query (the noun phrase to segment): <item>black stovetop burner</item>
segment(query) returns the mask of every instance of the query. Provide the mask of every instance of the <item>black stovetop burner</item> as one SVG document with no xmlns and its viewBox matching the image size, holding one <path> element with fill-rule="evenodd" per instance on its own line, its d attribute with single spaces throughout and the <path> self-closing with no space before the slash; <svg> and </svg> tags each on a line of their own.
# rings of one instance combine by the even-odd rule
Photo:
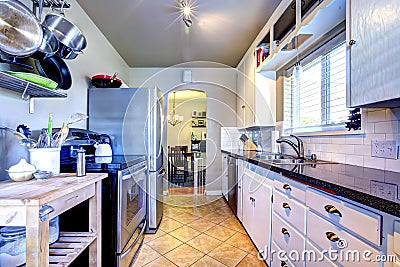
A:
<svg viewBox="0 0 400 267">
<path fill-rule="evenodd" d="M 95 171 L 120 170 L 125 169 L 145 160 L 145 156 L 141 155 L 115 155 L 111 157 L 86 157 L 86 172 Z M 76 169 L 76 158 L 66 158 L 61 159 L 60 166 L 61 172 L 74 172 Z"/>
</svg>

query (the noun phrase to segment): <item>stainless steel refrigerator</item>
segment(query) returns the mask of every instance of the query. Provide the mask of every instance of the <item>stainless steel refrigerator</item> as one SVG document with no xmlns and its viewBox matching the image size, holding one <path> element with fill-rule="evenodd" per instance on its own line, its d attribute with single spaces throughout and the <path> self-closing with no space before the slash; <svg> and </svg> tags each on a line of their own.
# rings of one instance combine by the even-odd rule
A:
<svg viewBox="0 0 400 267">
<path fill-rule="evenodd" d="M 88 94 L 88 128 L 89 130 L 110 135 L 113 155 L 146 155 L 149 169 L 148 175 L 147 186 L 148 197 L 147 202 L 147 232 L 151 233 L 156 231 L 161 220 L 163 211 L 162 207 L 163 185 L 164 176 L 166 172 L 163 166 L 163 141 L 165 137 L 163 133 L 164 107 L 164 101 L 162 92 L 157 88 L 90 88 Z"/>
</svg>

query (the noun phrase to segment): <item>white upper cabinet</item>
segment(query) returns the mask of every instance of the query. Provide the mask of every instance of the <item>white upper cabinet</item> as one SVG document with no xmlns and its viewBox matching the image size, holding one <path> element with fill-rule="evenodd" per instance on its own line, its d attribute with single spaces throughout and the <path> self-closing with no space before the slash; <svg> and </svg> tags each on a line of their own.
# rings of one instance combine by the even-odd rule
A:
<svg viewBox="0 0 400 267">
<path fill-rule="evenodd" d="M 249 127 L 254 125 L 254 79 L 255 71 L 254 60 L 254 56 L 250 52 L 238 67 L 237 80 L 237 127 L 242 128 Z"/>
<path fill-rule="evenodd" d="M 398 43 L 400 34 L 400 1 L 396 0 L 348 0 L 347 7 L 347 34 L 348 54 L 350 58 L 350 83 L 348 83 L 348 88 L 347 105 L 351 107 L 361 106 L 380 107 L 400 106 L 400 47 Z"/>
</svg>

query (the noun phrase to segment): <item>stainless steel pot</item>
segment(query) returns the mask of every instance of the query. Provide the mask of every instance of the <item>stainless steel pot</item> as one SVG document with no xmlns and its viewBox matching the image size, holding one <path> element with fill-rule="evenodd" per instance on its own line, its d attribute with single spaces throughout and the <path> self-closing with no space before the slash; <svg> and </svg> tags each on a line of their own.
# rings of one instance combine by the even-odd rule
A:
<svg viewBox="0 0 400 267">
<path fill-rule="evenodd" d="M 43 33 L 43 37 L 42 42 L 39 48 L 32 56 L 34 58 L 39 60 L 43 60 L 54 55 L 58 50 L 59 48 L 59 42 L 53 33 L 49 29 L 44 26 L 42 26 Z"/>
<path fill-rule="evenodd" d="M 43 24 L 52 32 L 59 42 L 59 48 L 57 52 L 58 56 L 64 59 L 72 59 L 76 58 L 79 54 L 83 53 L 82 51 L 87 45 L 86 38 L 78 28 L 64 17 L 60 15 L 56 14 L 47 14 L 44 19 Z"/>
<path fill-rule="evenodd" d="M 33 53 L 37 51 L 41 44 L 43 36 L 43 32 L 40 23 L 33 13 L 23 4 L 16 0 L 2 0 L 0 3 L 0 26 L 0 50 L 6 54 L 17 57 L 24 57 L 32 55 Z"/>
</svg>

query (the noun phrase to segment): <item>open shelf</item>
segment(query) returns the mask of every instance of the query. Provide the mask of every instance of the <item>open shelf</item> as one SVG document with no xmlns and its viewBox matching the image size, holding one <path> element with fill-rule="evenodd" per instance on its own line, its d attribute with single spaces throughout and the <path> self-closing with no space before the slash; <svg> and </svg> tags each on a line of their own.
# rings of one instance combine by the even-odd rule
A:
<svg viewBox="0 0 400 267">
<path fill-rule="evenodd" d="M 67 93 L 61 93 L 56 90 L 51 90 L 41 86 L 19 78 L 10 75 L 0 71 L 0 86 L 1 88 L 17 92 L 22 93 L 24 98 L 27 96 L 38 98 L 67 98 Z"/>
<path fill-rule="evenodd" d="M 297 53 L 301 53 L 307 49 L 324 35 L 345 19 L 345 0 L 325 0 L 316 8 L 309 13 L 302 21 L 299 26 L 282 40 L 280 44 L 261 64 L 256 70 L 256 72 L 269 71 L 275 71 L 289 62 L 296 57 Z M 293 38 L 298 35 L 301 36 L 302 40 L 299 39 L 299 44 L 296 49 L 293 46 Z"/>
<path fill-rule="evenodd" d="M 90 232 L 60 232 L 59 239 L 54 243 L 50 245 L 49 252 L 49 257 L 50 267 L 64 267 L 68 266 L 97 238 L 97 234 Z"/>
</svg>

